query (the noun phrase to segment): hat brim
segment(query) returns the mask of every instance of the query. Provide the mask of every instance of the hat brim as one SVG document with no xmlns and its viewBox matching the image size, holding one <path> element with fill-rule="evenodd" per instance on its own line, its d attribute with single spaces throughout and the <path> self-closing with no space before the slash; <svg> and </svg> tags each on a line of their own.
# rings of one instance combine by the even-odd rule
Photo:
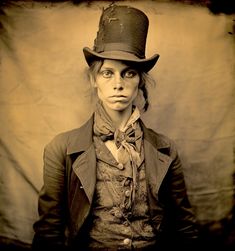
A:
<svg viewBox="0 0 235 251">
<path fill-rule="evenodd" d="M 106 51 L 99 53 L 96 52 L 87 47 L 83 47 L 83 51 L 86 61 L 89 66 L 91 66 L 92 62 L 96 60 L 103 59 L 109 59 L 125 61 L 132 63 L 145 72 L 149 71 L 153 68 L 157 61 L 160 55 L 155 53 L 152 57 L 148 58 L 141 59 L 134 55 L 134 54 L 123 51 Z"/>
</svg>

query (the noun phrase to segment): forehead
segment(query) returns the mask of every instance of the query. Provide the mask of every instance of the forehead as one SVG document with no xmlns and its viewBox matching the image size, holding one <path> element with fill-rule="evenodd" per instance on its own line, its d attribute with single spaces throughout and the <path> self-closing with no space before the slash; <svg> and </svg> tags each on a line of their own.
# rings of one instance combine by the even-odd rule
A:
<svg viewBox="0 0 235 251">
<path fill-rule="evenodd" d="M 129 64 L 126 62 L 118 60 L 115 60 L 105 59 L 101 68 L 102 69 L 107 68 L 109 69 L 124 70 L 128 68 L 135 69 L 135 67 L 130 64 Z"/>
</svg>

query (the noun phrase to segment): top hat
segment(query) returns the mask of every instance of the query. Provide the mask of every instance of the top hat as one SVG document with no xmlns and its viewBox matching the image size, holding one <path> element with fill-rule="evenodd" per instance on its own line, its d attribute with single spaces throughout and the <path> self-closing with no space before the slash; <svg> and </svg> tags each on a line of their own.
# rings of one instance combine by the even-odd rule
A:
<svg viewBox="0 0 235 251">
<path fill-rule="evenodd" d="M 153 68 L 159 58 L 159 54 L 155 54 L 151 57 L 147 59 L 145 55 L 146 41 L 149 23 L 148 17 L 144 13 L 138 9 L 132 7 L 126 6 L 122 6 L 112 5 L 105 9 L 104 9 L 102 14 L 100 18 L 99 27 L 96 38 L 94 42 L 93 50 L 87 47 L 83 48 L 84 55 L 89 66 L 90 66 L 94 60 L 105 59 L 112 59 L 124 61 L 127 61 L 135 65 L 144 71 L 147 72 Z"/>
</svg>

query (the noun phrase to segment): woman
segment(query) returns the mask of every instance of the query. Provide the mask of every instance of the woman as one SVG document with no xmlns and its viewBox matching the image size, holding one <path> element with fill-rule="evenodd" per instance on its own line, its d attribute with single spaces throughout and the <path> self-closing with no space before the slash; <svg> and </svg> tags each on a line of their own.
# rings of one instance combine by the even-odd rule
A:
<svg viewBox="0 0 235 251">
<path fill-rule="evenodd" d="M 148 26 L 148 17 L 141 11 L 132 7 L 111 5 L 104 10 L 100 20 L 99 27 L 93 51 L 87 47 L 83 49 L 86 60 L 89 66 L 89 75 L 91 83 L 97 92 L 98 100 L 97 107 L 92 117 L 80 128 L 58 135 L 46 146 L 44 156 L 44 185 L 40 193 L 39 202 L 39 210 L 40 218 L 34 225 L 35 234 L 32 246 L 37 249 L 48 248 L 63 248 L 67 247 L 73 250 L 159 250 L 169 244 L 179 244 L 180 248 L 187 247 L 197 239 L 197 231 L 194 216 L 187 197 L 185 184 L 180 161 L 175 148 L 173 142 L 166 137 L 146 128 L 140 118 L 140 111 L 148 108 L 147 86 L 151 80 L 147 74 L 157 62 L 159 55 L 156 54 L 150 58 L 145 58 L 145 49 Z"/>
</svg>

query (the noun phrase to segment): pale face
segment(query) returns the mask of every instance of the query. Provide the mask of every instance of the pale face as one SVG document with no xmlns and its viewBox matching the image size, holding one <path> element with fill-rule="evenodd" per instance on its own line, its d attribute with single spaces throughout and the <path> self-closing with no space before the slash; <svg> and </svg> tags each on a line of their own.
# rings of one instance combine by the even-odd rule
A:
<svg viewBox="0 0 235 251">
<path fill-rule="evenodd" d="M 96 77 L 95 83 L 95 87 L 97 87 L 97 93 L 99 98 L 103 103 L 104 108 L 108 111 L 110 110 L 114 111 L 118 111 L 120 112 L 124 111 L 132 106 L 133 101 L 137 96 L 140 79 L 139 73 L 134 69 L 124 63 L 120 61 L 114 60 L 110 60 L 106 59 L 108 60 L 104 60 L 103 64 Z"/>
</svg>

